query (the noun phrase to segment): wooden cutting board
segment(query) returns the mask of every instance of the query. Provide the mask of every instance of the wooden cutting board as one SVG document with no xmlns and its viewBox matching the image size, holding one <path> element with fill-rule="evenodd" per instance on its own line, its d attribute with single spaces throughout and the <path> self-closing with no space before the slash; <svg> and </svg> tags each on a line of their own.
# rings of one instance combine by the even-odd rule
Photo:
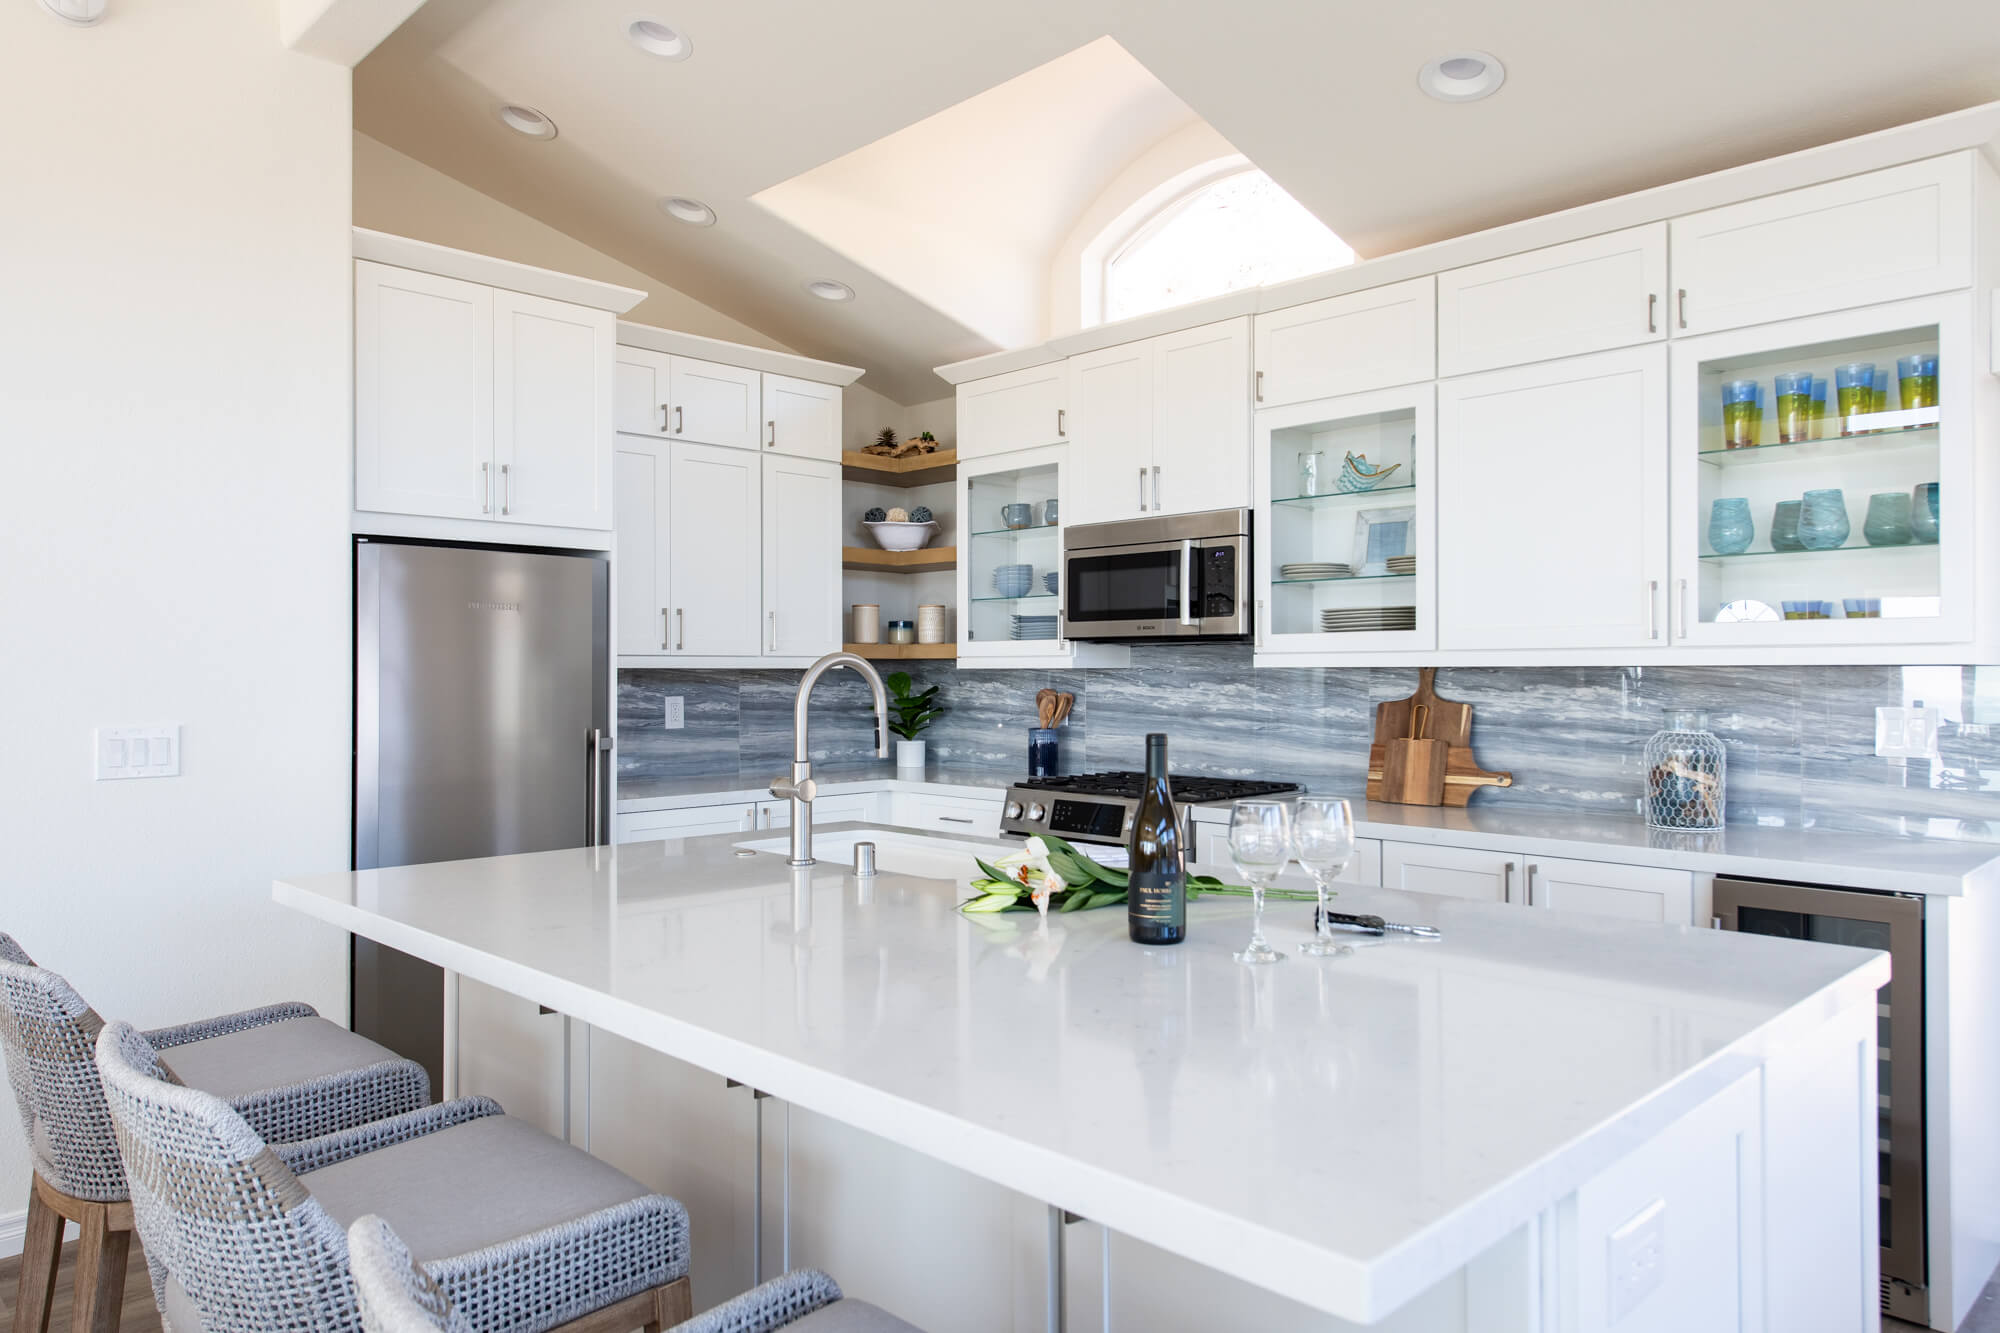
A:
<svg viewBox="0 0 2000 1333">
<path fill-rule="evenodd" d="M 1409 736 L 1415 707 L 1422 703 L 1428 710 L 1427 737 L 1444 741 L 1451 746 L 1469 747 L 1472 721 L 1472 705 L 1440 699 L 1434 690 L 1436 668 L 1422 668 L 1418 690 L 1410 696 L 1378 705 L 1374 741 L 1378 744 Z"/>
<path fill-rule="evenodd" d="M 1483 770 L 1479 768 L 1469 747 L 1449 747 L 1441 803 L 1445 807 L 1463 808 L 1480 787 L 1509 787 L 1514 784 L 1511 772 Z M 1385 795 L 1382 785 L 1385 773 L 1386 745 L 1376 743 L 1370 751 L 1367 791 L 1368 799 L 1393 801 L 1392 797 Z"/>
</svg>

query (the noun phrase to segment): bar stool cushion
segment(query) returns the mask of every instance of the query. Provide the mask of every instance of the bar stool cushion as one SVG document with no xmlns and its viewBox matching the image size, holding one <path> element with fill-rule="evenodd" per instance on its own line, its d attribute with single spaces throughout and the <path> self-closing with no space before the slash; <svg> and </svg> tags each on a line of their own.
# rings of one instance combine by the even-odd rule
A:
<svg viewBox="0 0 2000 1333">
<path fill-rule="evenodd" d="M 495 1115 L 472 1120 L 300 1174 L 300 1180 L 343 1230 L 368 1212 L 390 1223 L 417 1263 L 429 1263 L 521 1237 L 650 1195 L 650 1190 L 601 1161 L 511 1116 Z"/>
<path fill-rule="evenodd" d="M 869 1303 L 847 1298 L 813 1311 L 802 1318 L 783 1326 L 787 1333 L 923 1333 L 916 1327 Z"/>
<path fill-rule="evenodd" d="M 162 1058 L 181 1081 L 233 1102 L 264 1089 L 288 1086 L 330 1074 L 358 1070 L 399 1059 L 393 1052 L 373 1041 L 316 1016 L 291 1018 L 163 1049 L 172 1051 Z"/>
</svg>

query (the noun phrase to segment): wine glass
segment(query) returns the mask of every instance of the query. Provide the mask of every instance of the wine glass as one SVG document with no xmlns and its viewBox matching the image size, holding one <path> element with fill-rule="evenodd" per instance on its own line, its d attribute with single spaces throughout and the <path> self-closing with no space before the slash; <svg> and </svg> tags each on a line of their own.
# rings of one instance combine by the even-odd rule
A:
<svg viewBox="0 0 2000 1333">
<path fill-rule="evenodd" d="M 1275 882 L 1291 854 L 1290 809 L 1286 803 L 1272 800 L 1239 800 L 1232 806 L 1229 836 L 1231 860 L 1253 890 L 1253 935 L 1245 950 L 1234 955 L 1240 963 L 1263 964 L 1281 961 L 1284 957 L 1265 942 L 1261 929 L 1266 890 Z"/>
<path fill-rule="evenodd" d="M 1300 864 L 1312 876 L 1319 896 L 1315 938 L 1299 946 L 1302 954 L 1320 957 L 1339 956 L 1347 947 L 1336 943 L 1326 917 L 1330 887 L 1352 856 L 1355 848 L 1355 832 L 1350 803 L 1342 798 L 1303 796 L 1297 800 L 1292 819 L 1292 846 Z"/>
</svg>

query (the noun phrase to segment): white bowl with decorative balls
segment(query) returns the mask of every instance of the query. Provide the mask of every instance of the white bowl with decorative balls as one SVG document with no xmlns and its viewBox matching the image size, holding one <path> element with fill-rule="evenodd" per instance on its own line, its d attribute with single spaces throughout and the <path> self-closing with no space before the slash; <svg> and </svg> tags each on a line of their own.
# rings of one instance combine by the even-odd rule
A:
<svg viewBox="0 0 2000 1333">
<path fill-rule="evenodd" d="M 923 549 L 939 529 L 928 507 L 921 507 L 913 513 L 897 507 L 885 510 L 871 508 L 864 517 L 863 522 L 880 548 L 889 551 L 910 551 Z"/>
</svg>

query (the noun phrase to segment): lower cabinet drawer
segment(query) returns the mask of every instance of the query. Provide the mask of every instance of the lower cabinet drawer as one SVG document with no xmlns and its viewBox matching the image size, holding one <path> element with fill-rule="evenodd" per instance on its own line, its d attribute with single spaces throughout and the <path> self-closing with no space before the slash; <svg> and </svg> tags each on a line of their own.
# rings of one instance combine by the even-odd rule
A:
<svg viewBox="0 0 2000 1333">
<path fill-rule="evenodd" d="M 615 823 L 615 842 L 622 843 L 688 837 L 727 832 L 749 832 L 756 827 L 756 806 L 746 801 L 720 805 L 643 811 L 617 815 Z"/>
<path fill-rule="evenodd" d="M 990 801 L 924 795 L 919 793 L 898 793 L 894 796 L 891 820 L 904 827 L 959 833 L 983 837 L 998 837 L 1002 800 L 998 792 Z"/>
<path fill-rule="evenodd" d="M 845 794 L 818 798 L 811 804 L 814 827 L 843 821 L 871 821 L 875 819 L 875 803 L 878 797 L 868 794 Z M 767 801 L 758 804 L 758 827 L 783 829 L 790 827 L 790 804 L 786 801 Z"/>
<path fill-rule="evenodd" d="M 1525 856 L 1523 873 L 1527 905 L 1559 911 L 1584 912 L 1659 923 L 1692 924 L 1695 879 L 1691 872 L 1652 867 Z"/>
</svg>

